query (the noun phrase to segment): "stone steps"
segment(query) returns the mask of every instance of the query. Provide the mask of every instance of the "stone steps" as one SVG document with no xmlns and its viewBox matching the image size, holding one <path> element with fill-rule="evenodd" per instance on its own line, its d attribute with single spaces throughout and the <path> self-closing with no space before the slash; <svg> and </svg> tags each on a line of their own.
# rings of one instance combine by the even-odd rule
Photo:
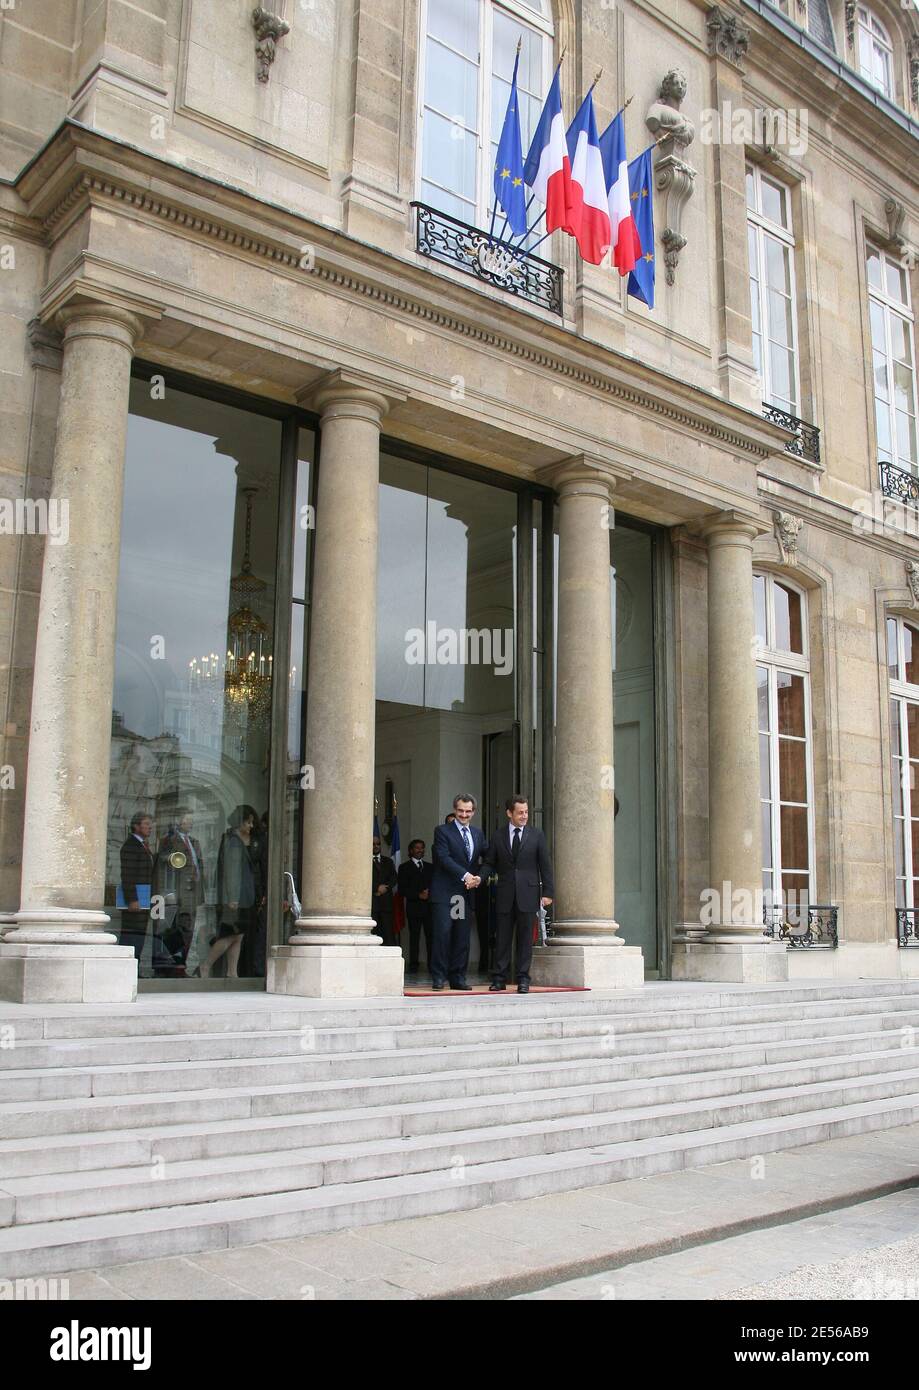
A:
<svg viewBox="0 0 919 1390">
<path fill-rule="evenodd" d="M 755 1154 L 919 1120 L 919 982 L 843 985 L 657 992 L 611 997 L 586 994 L 338 1005 L 224 1001 L 189 1008 L 185 1000 L 141 1002 L 137 1009 L 49 1009 L 43 1017 L 17 1012 L 15 1046 L 0 1048 L 0 1274 L 46 1273 L 453 1210 Z"/>
<path fill-rule="evenodd" d="M 841 1109 L 814 1110 L 800 1116 L 772 1118 L 673 1135 L 610 1144 L 598 1149 L 545 1153 L 467 1166 L 458 1180 L 454 1168 L 199 1203 L 39 1222 L 0 1229 L 0 1264 L 7 1277 L 54 1272 L 292 1237 L 441 1212 L 461 1210 L 754 1155 L 912 1122 L 919 1113 L 919 1092 L 909 1096 L 869 1101 Z M 0 1196 L 0 1213 L 9 1208 L 15 1198 Z"/>
</svg>

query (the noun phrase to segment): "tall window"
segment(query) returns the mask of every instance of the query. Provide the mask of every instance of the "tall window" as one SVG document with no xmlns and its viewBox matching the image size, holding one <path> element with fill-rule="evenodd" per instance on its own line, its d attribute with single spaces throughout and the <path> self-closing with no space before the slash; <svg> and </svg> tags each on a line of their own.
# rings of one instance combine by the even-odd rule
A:
<svg viewBox="0 0 919 1390">
<path fill-rule="evenodd" d="M 781 902 L 799 907 L 813 901 L 813 837 L 809 666 L 806 630 L 806 599 L 802 593 L 770 574 L 754 575 L 754 594 L 758 645 L 757 674 L 762 832 L 763 887 L 767 902 Z"/>
<path fill-rule="evenodd" d="M 896 907 L 911 909 L 919 905 L 919 786 L 916 781 L 919 770 L 919 629 L 900 618 L 887 618 L 887 652 L 890 700 L 891 778 L 893 805 Z"/>
<path fill-rule="evenodd" d="M 525 157 L 548 89 L 553 34 L 550 0 L 426 0 L 421 107 L 419 116 L 420 200 L 468 223 L 486 227 L 493 201 L 493 170 L 512 79 L 517 43 L 521 41 L 518 85 L 523 152 Z"/>
<path fill-rule="evenodd" d="M 914 321 L 911 307 L 908 275 L 904 266 L 885 252 L 869 245 L 867 255 L 867 270 L 878 455 L 882 461 L 891 462 L 902 469 L 915 472 L 919 466 L 917 447 L 917 402 L 914 339 Z"/>
<path fill-rule="evenodd" d="M 857 39 L 859 72 L 873 86 L 889 98 L 893 99 L 893 53 L 891 40 L 886 29 L 870 9 L 860 5 L 857 11 Z"/>
<path fill-rule="evenodd" d="M 764 402 L 794 415 L 799 414 L 798 357 L 795 302 L 794 251 L 790 190 L 754 165 L 747 165 L 746 181 L 753 356 L 762 381 Z"/>
</svg>

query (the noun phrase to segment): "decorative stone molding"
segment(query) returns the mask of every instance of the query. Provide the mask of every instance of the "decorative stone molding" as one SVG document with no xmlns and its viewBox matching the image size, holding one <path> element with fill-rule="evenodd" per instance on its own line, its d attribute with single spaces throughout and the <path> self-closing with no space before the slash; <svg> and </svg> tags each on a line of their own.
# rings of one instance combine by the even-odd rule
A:
<svg viewBox="0 0 919 1390">
<path fill-rule="evenodd" d="M 782 510 L 773 510 L 773 516 L 775 536 L 779 550 L 781 563 L 791 566 L 796 566 L 798 557 L 797 552 L 798 536 L 804 524 L 802 519 Z"/>
<path fill-rule="evenodd" d="M 318 256 L 309 275 L 315 280 L 381 304 L 390 314 L 403 313 L 480 343 L 661 418 L 665 418 L 725 444 L 754 459 L 766 459 L 772 451 L 766 443 L 661 397 L 650 385 L 645 390 L 588 367 L 575 364 L 546 348 L 540 348 L 483 325 L 479 316 L 467 319 L 431 304 L 430 295 L 392 288 L 345 268 L 326 263 Z M 200 237 L 209 237 L 222 246 L 244 251 L 302 278 L 302 232 L 294 249 L 282 242 L 243 233 L 225 221 L 199 215 L 176 202 L 136 188 L 123 187 L 93 174 L 82 174 L 64 194 L 43 223 L 50 233 L 78 204 L 101 203 L 104 198 L 162 220 L 172 228 L 183 228 Z"/>
<path fill-rule="evenodd" d="M 857 0 L 845 0 L 845 19 L 846 41 L 849 48 L 854 50 L 855 42 L 855 29 L 857 5 Z"/>
<path fill-rule="evenodd" d="M 919 562 L 912 559 L 905 560 L 905 569 L 907 582 L 910 592 L 912 604 L 913 608 L 919 608 Z"/>
<path fill-rule="evenodd" d="M 62 365 L 63 341 L 62 334 L 38 318 L 34 318 L 27 324 L 27 330 L 33 366 L 60 372 Z"/>
<path fill-rule="evenodd" d="M 255 50 L 258 64 L 258 80 L 263 83 L 267 83 L 270 75 L 270 68 L 276 58 L 277 42 L 289 32 L 290 25 L 280 17 L 259 6 L 253 11 L 252 22 L 257 38 Z"/>
<path fill-rule="evenodd" d="M 897 254 L 904 255 L 909 248 L 909 244 L 903 233 L 906 211 L 905 206 L 896 199 L 890 198 L 885 201 L 884 210 L 888 225 L 888 237 L 890 245 Z"/>
<path fill-rule="evenodd" d="M 911 95 L 913 103 L 919 106 L 919 34 L 913 34 L 908 42 L 909 82 Z"/>
<path fill-rule="evenodd" d="M 709 54 L 723 57 L 743 70 L 743 60 L 749 48 L 750 32 L 748 28 L 739 17 L 715 4 L 709 9 L 706 21 L 706 27 L 708 32 Z"/>
<path fill-rule="evenodd" d="M 661 82 L 657 99 L 647 111 L 646 124 L 649 130 L 660 142 L 660 152 L 655 162 L 655 187 L 664 197 L 664 228 L 660 237 L 665 250 L 666 281 L 673 286 L 680 253 L 688 242 L 681 230 L 683 210 L 693 191 L 696 170 L 682 157 L 694 138 L 694 125 L 679 109 L 687 90 L 687 80 L 682 71 L 675 68 L 667 72 Z"/>
</svg>

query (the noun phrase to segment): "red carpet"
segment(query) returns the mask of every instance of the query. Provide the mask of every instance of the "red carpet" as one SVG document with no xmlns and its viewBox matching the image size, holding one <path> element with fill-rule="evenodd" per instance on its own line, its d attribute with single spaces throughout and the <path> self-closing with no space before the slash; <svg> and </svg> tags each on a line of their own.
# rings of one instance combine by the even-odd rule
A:
<svg viewBox="0 0 919 1390">
<path fill-rule="evenodd" d="M 471 991 L 462 991 L 446 988 L 441 991 L 434 991 L 429 987 L 411 986 L 404 989 L 404 997 L 430 997 L 435 998 L 452 996 L 457 997 L 480 996 L 484 995 L 490 998 L 500 999 L 517 993 L 516 985 L 510 985 L 505 991 L 492 994 L 487 984 L 473 986 Z M 534 994 L 570 992 L 589 992 L 585 987 L 549 987 L 531 986 L 529 993 Z"/>
</svg>

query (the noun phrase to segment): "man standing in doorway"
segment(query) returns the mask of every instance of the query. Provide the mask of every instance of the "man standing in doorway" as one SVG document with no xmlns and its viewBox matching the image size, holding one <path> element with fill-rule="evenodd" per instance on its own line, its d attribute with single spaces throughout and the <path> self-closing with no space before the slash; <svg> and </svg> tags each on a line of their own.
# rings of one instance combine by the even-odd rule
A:
<svg viewBox="0 0 919 1390">
<path fill-rule="evenodd" d="M 376 925 L 377 932 L 382 938 L 384 946 L 393 946 L 395 942 L 393 926 L 394 909 L 393 894 L 396 888 L 397 880 L 395 865 L 391 857 L 381 855 L 381 842 L 379 837 L 374 835 L 372 842 L 373 849 L 371 914 Z"/>
<path fill-rule="evenodd" d="M 482 831 L 470 824 L 476 810 L 476 799 L 470 794 L 458 794 L 453 801 L 454 822 L 435 828 L 432 850 L 434 869 L 430 893 L 433 913 L 432 988 L 440 991 L 449 983 L 451 988 L 466 991 L 471 989 L 466 980 L 468 964 L 471 921 L 475 910 L 475 891 L 481 881 L 477 868 L 486 843 Z"/>
<path fill-rule="evenodd" d="M 409 858 L 398 866 L 398 892 L 405 901 L 409 936 L 409 958 L 407 969 L 409 975 L 418 973 L 420 936 L 423 929 L 425 939 L 426 959 L 430 969 L 432 957 L 432 936 L 430 890 L 433 868 L 432 864 L 425 859 L 425 842 L 416 838 L 408 844 Z"/>
<path fill-rule="evenodd" d="M 496 831 L 483 856 L 483 864 L 496 868 L 498 876 L 496 895 L 497 921 L 496 947 L 491 992 L 505 991 L 510 971 L 512 951 L 516 932 L 516 973 L 518 993 L 529 993 L 534 920 L 540 906 L 550 906 L 554 892 L 553 874 L 545 837 L 541 830 L 528 825 L 529 806 L 526 797 L 516 794 L 506 802 L 507 825 Z"/>
</svg>

